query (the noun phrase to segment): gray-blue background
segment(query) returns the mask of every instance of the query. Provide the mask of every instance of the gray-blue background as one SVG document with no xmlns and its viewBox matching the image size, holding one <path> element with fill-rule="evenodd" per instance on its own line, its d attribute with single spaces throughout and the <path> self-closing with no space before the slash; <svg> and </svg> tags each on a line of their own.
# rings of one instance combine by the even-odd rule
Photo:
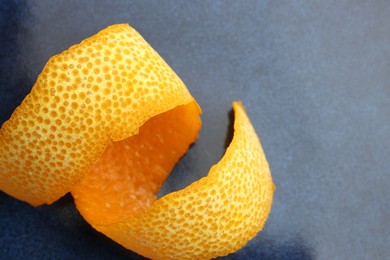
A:
<svg viewBox="0 0 390 260">
<path fill-rule="evenodd" d="M 262 141 L 277 188 L 271 213 L 263 231 L 244 248 L 225 259 L 384 259 L 390 256 L 389 192 L 390 177 L 390 6 L 389 1 L 331 1 L 0 1 L 0 124 L 4 122 L 29 91 L 48 58 L 111 24 L 118 23 L 131 23 L 180 76 L 203 109 L 203 127 L 198 141 L 176 167 L 159 195 L 184 187 L 208 173 L 209 168 L 222 157 L 229 134 L 229 114 L 232 100 L 242 100 Z M 78 259 L 142 258 L 122 248 L 89 227 L 75 210 L 71 197 L 67 196 L 53 205 L 34 208 L 0 192 L 0 258 L 9 259 L 39 258 Z"/>
</svg>

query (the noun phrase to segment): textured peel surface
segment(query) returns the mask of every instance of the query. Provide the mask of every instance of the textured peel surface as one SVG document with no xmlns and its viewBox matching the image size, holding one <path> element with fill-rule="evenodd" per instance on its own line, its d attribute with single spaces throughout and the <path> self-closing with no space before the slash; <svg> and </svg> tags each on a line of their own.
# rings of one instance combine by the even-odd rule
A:
<svg viewBox="0 0 390 260">
<path fill-rule="evenodd" d="M 140 129 L 139 134 L 117 142 L 110 142 L 103 154 L 91 169 L 87 176 L 71 190 L 75 199 L 75 203 L 85 219 L 90 223 L 104 225 L 118 222 L 141 213 L 156 200 L 156 194 L 178 160 L 182 157 L 189 147 L 190 143 L 194 142 L 201 125 L 197 104 L 193 102 L 161 114 L 147 121 Z"/>
<path fill-rule="evenodd" d="M 90 218 L 90 223 L 98 230 L 127 248 L 152 259 L 208 259 L 229 254 L 241 248 L 262 229 L 271 209 L 274 187 L 268 165 L 259 140 L 251 124 L 241 103 L 235 101 L 233 105 L 235 113 L 234 137 L 224 156 L 219 163 L 213 166 L 207 176 L 180 191 L 171 193 L 153 202 L 150 207 L 145 207 L 144 211 L 133 215 L 129 214 L 127 219 L 111 224 L 94 222 Z M 87 186 L 100 187 L 105 180 L 87 176 L 82 190 L 88 189 Z M 76 203 L 82 215 L 92 214 L 85 211 L 85 206 L 90 211 L 94 211 L 93 206 L 79 205 L 76 198 Z M 150 187 L 146 183 L 145 190 Z M 87 201 L 93 202 L 92 198 Z"/>
<path fill-rule="evenodd" d="M 271 209 L 274 187 L 268 165 L 259 140 L 241 103 L 234 101 L 233 106 L 235 112 L 234 137 L 222 160 L 212 167 L 208 175 L 184 189 L 157 199 L 155 195 L 175 164 L 197 138 L 201 124 L 200 115 L 202 111 L 183 83 L 163 60 L 135 30 L 128 25 L 122 24 L 109 27 L 50 59 L 39 76 L 30 93 L 0 129 L 0 189 L 8 194 L 35 206 L 53 202 L 71 190 L 81 214 L 93 227 L 127 248 L 152 259 L 208 259 L 229 254 L 241 248 L 262 229 Z"/>
<path fill-rule="evenodd" d="M 90 168 L 102 154 L 110 140 L 122 140 L 137 133 L 141 125 L 152 117 L 181 105 L 190 104 L 193 99 L 186 87 L 179 78 L 163 60 L 137 32 L 128 25 L 122 24 L 108 27 L 100 32 L 50 59 L 39 76 L 30 93 L 16 109 L 9 120 L 4 123 L 0 130 L 0 189 L 10 195 L 34 205 L 53 202 L 66 193 L 83 178 Z"/>
</svg>

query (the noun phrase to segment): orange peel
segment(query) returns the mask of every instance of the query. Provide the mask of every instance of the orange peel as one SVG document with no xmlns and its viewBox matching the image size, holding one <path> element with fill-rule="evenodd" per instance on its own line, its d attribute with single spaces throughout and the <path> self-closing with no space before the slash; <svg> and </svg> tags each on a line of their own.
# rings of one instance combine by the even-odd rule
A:
<svg viewBox="0 0 390 260">
<path fill-rule="evenodd" d="M 241 248 L 262 229 L 271 209 L 274 186 L 267 161 L 259 140 L 241 103 L 233 102 L 235 117 L 233 139 L 221 161 L 213 166 L 207 176 L 181 190 L 157 199 L 155 195 L 175 164 L 196 139 L 201 125 L 200 108 L 181 80 L 135 30 L 125 23 L 109 27 L 49 60 L 29 94 L 0 129 L 0 189 L 8 194 L 35 206 L 52 203 L 70 190 L 81 214 L 93 227 L 123 246 L 144 256 L 155 259 L 206 259 L 229 254 Z"/>
<path fill-rule="evenodd" d="M 0 131 L 0 155 L 1 189 L 12 196 L 36 206 L 45 203 L 50 204 L 71 190 L 73 186 L 81 180 L 103 152 L 110 140 L 118 141 L 138 133 L 140 127 L 150 118 L 181 105 L 188 105 L 195 101 L 181 80 L 135 30 L 128 25 L 115 25 L 107 28 L 58 55 L 50 58 L 29 94 L 16 109 L 9 120 L 4 123 Z M 200 108 L 192 106 L 196 110 L 200 113 Z"/>
<path fill-rule="evenodd" d="M 207 176 L 179 191 L 171 193 L 154 202 L 151 206 L 139 213 L 114 222 L 96 223 L 93 218 L 85 217 L 96 229 L 125 247 L 151 259 L 208 259 L 229 254 L 241 248 L 261 230 L 267 218 L 271 208 L 274 187 L 267 162 L 259 140 L 240 102 L 234 102 L 233 107 L 235 112 L 234 137 L 224 156 L 219 163 L 213 166 Z M 99 179 L 94 175 L 88 175 L 77 188 L 81 193 L 91 187 L 102 187 L 105 180 L 104 173 Z M 94 211 L 94 207 L 87 204 L 79 205 L 77 195 L 74 199 L 79 210 L 83 216 L 88 216 Z M 89 199 L 90 205 L 101 196 L 104 196 L 104 192 L 94 192 Z"/>
</svg>

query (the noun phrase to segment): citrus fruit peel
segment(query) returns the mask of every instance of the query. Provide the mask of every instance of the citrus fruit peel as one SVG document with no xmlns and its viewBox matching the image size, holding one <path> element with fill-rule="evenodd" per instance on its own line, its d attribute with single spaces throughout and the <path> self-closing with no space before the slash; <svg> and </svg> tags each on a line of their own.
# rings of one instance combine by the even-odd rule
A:
<svg viewBox="0 0 390 260">
<path fill-rule="evenodd" d="M 175 164 L 196 139 L 201 125 L 200 108 L 183 83 L 164 61 L 136 31 L 127 24 L 111 26 L 50 59 L 39 76 L 30 93 L 0 129 L 0 189 L 8 194 L 35 206 L 52 203 L 70 190 L 81 214 L 93 227 L 127 248 L 145 256 L 155 259 L 207 259 L 232 253 L 243 246 L 261 230 L 270 212 L 274 187 L 267 162 L 259 140 L 240 101 L 232 103 L 235 112 L 234 137 L 224 156 L 219 163 L 212 167 L 208 175 L 180 191 L 171 193 L 159 199 L 155 195 Z"/>
<path fill-rule="evenodd" d="M 271 208 L 274 186 L 266 159 L 259 140 L 240 102 L 234 102 L 233 107 L 235 112 L 234 135 L 233 139 L 225 154 L 219 163 L 213 166 L 207 176 L 179 191 L 171 193 L 155 201 L 151 206 L 136 214 L 132 214 L 115 223 L 96 223 L 92 218 L 88 221 L 96 229 L 125 247 L 151 259 L 208 259 L 229 254 L 241 248 L 261 230 L 267 218 Z M 95 187 L 103 187 L 104 178 L 97 179 L 96 176 L 89 175 L 82 181 L 83 185 L 78 187 L 81 191 L 88 190 L 90 186 Z M 82 215 L 93 215 L 94 207 L 87 204 L 79 205 L 77 196 L 75 202 Z M 89 200 L 91 205 L 104 193 L 95 192 Z M 95 210 L 100 211 L 97 204 Z"/>
<path fill-rule="evenodd" d="M 125 139 L 138 133 L 140 127 L 150 118 L 182 105 L 188 105 L 195 102 L 184 84 L 166 63 L 134 29 L 124 23 L 109 27 L 58 55 L 50 58 L 30 92 L 8 120 L 2 126 L 0 132 L 0 172 L 1 176 L 0 189 L 9 194 L 32 205 L 50 204 L 71 190 L 73 186 L 81 180 L 101 155 L 110 141 L 116 141 Z M 197 105 L 190 105 L 199 115 L 201 111 Z"/>
</svg>

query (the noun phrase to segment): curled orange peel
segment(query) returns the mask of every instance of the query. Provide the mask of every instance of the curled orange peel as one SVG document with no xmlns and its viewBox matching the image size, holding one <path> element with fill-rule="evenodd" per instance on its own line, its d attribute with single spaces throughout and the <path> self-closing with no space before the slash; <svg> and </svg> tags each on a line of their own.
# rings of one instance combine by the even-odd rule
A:
<svg viewBox="0 0 390 260">
<path fill-rule="evenodd" d="M 52 203 L 70 190 L 81 214 L 93 227 L 127 248 L 152 259 L 206 259 L 229 254 L 242 247 L 261 230 L 271 209 L 274 187 L 268 165 L 259 140 L 240 101 L 232 103 L 235 114 L 234 137 L 222 160 L 212 167 L 208 175 L 180 191 L 171 193 L 157 200 L 155 195 L 175 164 L 196 139 L 201 125 L 200 108 L 183 83 L 162 59 L 133 28 L 125 23 L 109 27 L 49 60 L 29 94 L 0 129 L 0 189 L 8 194 L 35 206 Z"/>
</svg>

